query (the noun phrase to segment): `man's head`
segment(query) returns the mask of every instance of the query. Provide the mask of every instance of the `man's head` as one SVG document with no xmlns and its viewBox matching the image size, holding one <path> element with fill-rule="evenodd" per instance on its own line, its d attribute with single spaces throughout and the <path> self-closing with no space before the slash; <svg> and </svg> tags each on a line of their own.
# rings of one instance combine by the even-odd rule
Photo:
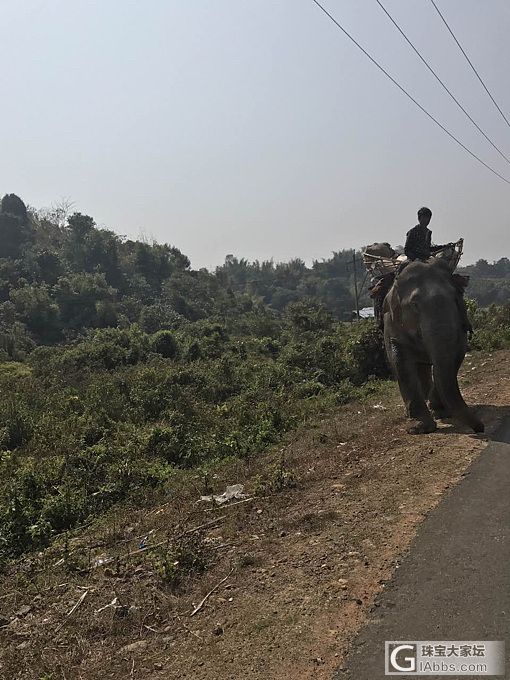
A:
<svg viewBox="0 0 510 680">
<path fill-rule="evenodd" d="M 423 207 L 419 209 L 418 214 L 418 220 L 419 224 L 423 227 L 427 227 L 430 222 L 432 215 L 432 213 L 430 209 L 426 207 Z"/>
</svg>

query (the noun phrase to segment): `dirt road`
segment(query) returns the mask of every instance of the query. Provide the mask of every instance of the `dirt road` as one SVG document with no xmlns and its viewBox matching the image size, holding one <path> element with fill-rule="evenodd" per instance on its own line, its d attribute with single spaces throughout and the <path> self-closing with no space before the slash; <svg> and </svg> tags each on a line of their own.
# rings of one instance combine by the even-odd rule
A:
<svg viewBox="0 0 510 680">
<path fill-rule="evenodd" d="M 446 423 L 435 434 L 415 436 L 407 435 L 403 406 L 394 385 L 366 404 L 347 404 L 324 422 L 290 439 L 284 450 L 285 470 L 274 466 L 280 454 L 270 454 L 253 461 L 228 465 L 213 481 L 215 491 L 223 491 L 226 484 L 244 483 L 249 493 L 275 478 L 282 488 L 264 492 L 250 501 L 210 511 L 197 503 L 197 488 L 164 504 L 159 511 L 117 519 L 116 534 L 125 539 L 132 530 L 141 535 L 162 526 L 179 526 L 192 512 L 196 526 L 218 517 L 218 523 L 206 528 L 206 542 L 216 550 L 213 566 L 179 592 L 165 589 L 153 561 L 128 559 L 124 570 L 94 570 L 86 575 L 46 569 L 24 590 L 12 574 L 0 583 L 1 614 L 10 622 L 1 632 L 0 677 L 38 680 L 43 677 L 89 680 L 104 678 L 223 680 L 332 679 L 382 588 L 398 567 L 424 518 L 476 460 L 500 421 L 510 413 L 509 350 L 466 358 L 460 385 L 469 404 L 476 404 L 487 427 L 485 436 L 475 435 Z M 141 614 L 135 624 L 115 616 L 113 609 L 103 609 L 115 596 Z M 89 546 L 99 544 L 97 531 L 80 539 Z M 16 610 L 25 603 L 31 607 L 29 614 L 16 618 Z M 88 594 L 71 617 L 67 616 L 86 588 Z M 48 566 L 59 563 L 51 554 L 40 559 Z M 207 595 L 204 604 L 195 616 L 189 615 Z"/>
</svg>

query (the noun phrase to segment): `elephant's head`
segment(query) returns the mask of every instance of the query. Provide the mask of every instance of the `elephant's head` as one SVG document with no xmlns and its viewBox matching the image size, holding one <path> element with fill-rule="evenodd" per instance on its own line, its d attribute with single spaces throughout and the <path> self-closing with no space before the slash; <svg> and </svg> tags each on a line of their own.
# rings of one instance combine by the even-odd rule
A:
<svg viewBox="0 0 510 680">
<path fill-rule="evenodd" d="M 411 335 L 416 335 L 424 341 L 431 352 L 436 345 L 440 348 L 447 345 L 453 349 L 461 347 L 465 350 L 466 335 L 459 312 L 458 301 L 458 293 L 453 283 L 450 271 L 446 262 L 431 257 L 427 262 L 416 261 L 407 265 L 395 281 L 396 298 L 393 303 L 398 303 L 401 322 L 405 331 Z"/>
</svg>

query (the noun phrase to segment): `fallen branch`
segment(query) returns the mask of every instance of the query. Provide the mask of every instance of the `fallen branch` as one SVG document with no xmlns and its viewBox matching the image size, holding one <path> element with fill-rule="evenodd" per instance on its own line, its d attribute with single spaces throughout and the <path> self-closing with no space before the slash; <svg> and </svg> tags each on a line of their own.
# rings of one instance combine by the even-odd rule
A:
<svg viewBox="0 0 510 680">
<path fill-rule="evenodd" d="M 57 627 L 56 632 L 58 632 L 63 626 L 65 622 L 78 608 L 81 605 L 89 591 L 85 590 L 79 599 L 66 616 L 66 617 L 62 623 Z"/>
<path fill-rule="evenodd" d="M 124 539 L 114 542 L 112 547 L 137 540 L 142 539 L 146 537 L 154 534 L 162 528 L 163 528 L 163 524 L 161 526 L 151 530 L 143 534 Z M 91 550 L 98 548 L 104 548 L 109 547 L 108 541 L 103 541 L 93 545 L 84 546 L 84 548 Z"/>
<path fill-rule="evenodd" d="M 157 514 L 164 508 L 174 502 L 172 501 L 170 501 L 166 503 L 148 513 L 146 516 L 149 516 L 153 514 Z"/>
<path fill-rule="evenodd" d="M 17 594 L 21 595 L 23 594 L 19 591 L 15 590 L 16 591 L 13 591 L 4 595 L 0 596 L 0 599 L 3 599 L 17 595 Z"/>
<path fill-rule="evenodd" d="M 232 568 L 228 575 L 221 580 L 202 600 L 195 608 L 189 617 L 195 616 L 194 615 L 199 612 L 209 597 L 230 577 L 234 570 L 234 568 Z"/>
<path fill-rule="evenodd" d="M 177 537 L 179 538 L 186 535 L 190 534 L 212 525 L 227 518 L 225 517 L 227 516 L 222 516 L 203 524 L 193 528 L 185 531 Z"/>
<path fill-rule="evenodd" d="M 111 601 L 112 602 L 108 604 L 95 611 L 95 613 L 96 615 L 105 610 L 109 608 L 115 607 L 117 606 L 118 598 L 116 597 Z"/>
<path fill-rule="evenodd" d="M 219 522 L 226 518 L 226 516 L 222 516 L 215 519 L 211 521 L 196 527 L 187 530 L 175 537 L 170 539 L 166 539 L 162 541 L 128 553 L 120 557 L 114 559 L 123 559 L 134 556 L 168 543 L 169 541 L 176 540 L 184 536 L 195 532 Z"/>
<path fill-rule="evenodd" d="M 185 630 L 189 632 L 190 634 L 194 636 L 201 642 L 203 641 L 201 637 L 187 626 L 181 619 L 179 615 L 177 613 L 176 617 Z"/>
</svg>

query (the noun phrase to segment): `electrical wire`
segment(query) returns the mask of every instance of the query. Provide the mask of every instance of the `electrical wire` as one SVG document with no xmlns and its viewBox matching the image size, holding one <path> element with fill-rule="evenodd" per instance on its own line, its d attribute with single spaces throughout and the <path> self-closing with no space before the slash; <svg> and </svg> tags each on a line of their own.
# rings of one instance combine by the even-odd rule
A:
<svg viewBox="0 0 510 680">
<path fill-rule="evenodd" d="M 510 127 L 510 122 L 505 115 L 499 106 L 471 61 L 457 38 L 450 27 L 445 18 L 433 0 L 430 1 L 434 7 L 459 48 L 488 95 L 509 127 Z"/>
<path fill-rule="evenodd" d="M 510 181 L 486 163 L 467 147 L 458 139 L 435 118 L 413 97 L 359 44 L 337 20 L 316 0 L 312 0 L 322 11 L 370 60 L 376 67 L 380 70 L 424 113 L 452 139 L 468 153 L 491 172 L 506 183 L 510 185 Z"/>
<path fill-rule="evenodd" d="M 421 60 L 443 88 L 472 123 L 497 152 L 510 164 L 510 160 L 496 145 L 476 122 L 471 116 L 429 64 L 404 32 L 384 6 L 380 0 L 376 0 L 377 3 Z"/>
</svg>

